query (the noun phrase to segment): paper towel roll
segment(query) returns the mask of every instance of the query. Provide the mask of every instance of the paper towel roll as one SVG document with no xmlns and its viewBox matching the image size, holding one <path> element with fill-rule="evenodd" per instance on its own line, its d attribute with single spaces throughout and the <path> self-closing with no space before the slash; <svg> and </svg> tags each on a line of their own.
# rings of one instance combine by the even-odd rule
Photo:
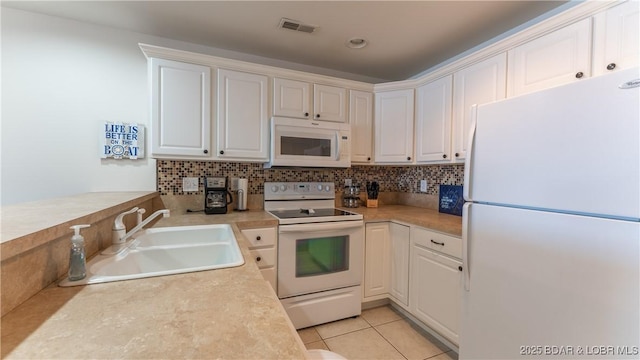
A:
<svg viewBox="0 0 640 360">
<path fill-rule="evenodd" d="M 248 185 L 248 179 L 245 179 L 241 178 L 239 179 L 238 179 L 237 202 L 236 210 L 246 210 L 247 208 Z"/>
</svg>

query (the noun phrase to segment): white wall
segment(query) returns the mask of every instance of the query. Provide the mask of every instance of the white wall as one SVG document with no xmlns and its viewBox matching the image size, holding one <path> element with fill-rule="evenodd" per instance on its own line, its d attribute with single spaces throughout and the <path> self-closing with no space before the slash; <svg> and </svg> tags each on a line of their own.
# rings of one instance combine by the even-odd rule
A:
<svg viewBox="0 0 640 360">
<path fill-rule="evenodd" d="M 148 158 L 141 160 L 102 160 L 99 156 L 99 124 L 105 121 L 137 122 L 149 125 L 148 113 L 146 59 L 137 46 L 139 39 L 132 34 L 36 14 L 2 8 L 2 179 L 1 188 L 3 205 L 93 191 L 155 190 L 155 161 Z"/>
<path fill-rule="evenodd" d="M 99 155 L 100 124 L 106 121 L 137 122 L 149 126 L 149 109 L 146 60 L 137 43 L 144 43 L 329 75 L 341 77 L 327 70 L 162 38 L 2 7 L 1 11 L 2 91 L 1 129 L 0 204 L 6 205 L 93 191 L 132 191 L 156 189 L 155 161 L 147 157 L 142 160 L 123 160 L 101 159 Z M 150 149 L 147 138 L 146 153 Z"/>
</svg>

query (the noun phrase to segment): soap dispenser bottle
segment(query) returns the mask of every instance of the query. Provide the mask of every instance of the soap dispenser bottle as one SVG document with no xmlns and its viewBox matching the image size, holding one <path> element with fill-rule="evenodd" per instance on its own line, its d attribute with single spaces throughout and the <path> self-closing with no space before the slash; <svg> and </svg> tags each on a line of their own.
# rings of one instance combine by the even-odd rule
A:
<svg viewBox="0 0 640 360">
<path fill-rule="evenodd" d="M 85 278 L 86 274 L 86 262 L 84 241 L 84 237 L 80 235 L 80 229 L 90 227 L 90 225 L 75 225 L 70 227 L 76 232 L 71 239 L 70 259 L 69 266 L 68 279 L 71 281 L 76 281 Z"/>
</svg>

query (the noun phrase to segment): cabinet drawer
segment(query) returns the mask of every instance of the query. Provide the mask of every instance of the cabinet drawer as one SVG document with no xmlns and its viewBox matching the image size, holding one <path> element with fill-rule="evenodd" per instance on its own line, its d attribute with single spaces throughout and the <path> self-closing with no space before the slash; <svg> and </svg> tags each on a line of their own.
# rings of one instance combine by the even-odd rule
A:
<svg viewBox="0 0 640 360">
<path fill-rule="evenodd" d="M 458 258 L 462 258 L 462 240 L 459 238 L 427 230 L 422 228 L 412 227 L 412 232 L 411 237 L 413 242 L 423 247 L 427 248 Z"/>
<path fill-rule="evenodd" d="M 251 256 L 258 266 L 259 268 L 263 268 L 273 266 L 275 266 L 276 262 L 276 252 L 274 248 L 268 248 L 264 249 L 258 249 L 250 250 Z"/>
<path fill-rule="evenodd" d="M 277 235 L 276 228 L 270 227 L 272 228 L 268 228 L 246 229 L 241 231 L 245 237 L 250 241 L 251 247 L 271 246 L 275 245 Z"/>
</svg>

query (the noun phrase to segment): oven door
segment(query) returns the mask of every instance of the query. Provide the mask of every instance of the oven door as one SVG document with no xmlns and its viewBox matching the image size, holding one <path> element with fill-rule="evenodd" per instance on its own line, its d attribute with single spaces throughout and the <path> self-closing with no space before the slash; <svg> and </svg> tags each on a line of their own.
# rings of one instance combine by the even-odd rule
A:
<svg viewBox="0 0 640 360">
<path fill-rule="evenodd" d="M 360 285 L 362 277 L 363 265 L 364 228 L 363 221 L 344 221 L 336 222 L 286 225 L 279 225 L 278 264 L 278 296 L 282 298 L 322 291 Z"/>
</svg>

